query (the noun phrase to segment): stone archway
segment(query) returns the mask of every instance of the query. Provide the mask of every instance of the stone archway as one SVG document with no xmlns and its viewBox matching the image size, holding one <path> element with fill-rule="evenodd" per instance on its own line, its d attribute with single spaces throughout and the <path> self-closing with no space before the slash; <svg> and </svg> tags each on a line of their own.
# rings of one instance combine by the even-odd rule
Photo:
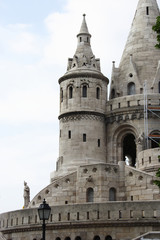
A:
<svg viewBox="0 0 160 240">
<path fill-rule="evenodd" d="M 134 167 L 136 166 L 136 149 L 135 136 L 132 134 L 130 133 L 126 135 L 123 140 L 123 161 L 125 161 L 127 165 Z"/>
<path fill-rule="evenodd" d="M 137 140 L 139 135 L 136 129 L 133 125 L 125 124 L 121 125 L 115 130 L 113 137 L 113 142 L 112 146 L 113 146 L 112 150 L 112 154 L 114 157 L 114 162 L 117 163 L 120 161 L 126 161 L 126 165 L 127 164 L 131 166 L 135 166 L 136 165 L 137 147 Z"/>
</svg>

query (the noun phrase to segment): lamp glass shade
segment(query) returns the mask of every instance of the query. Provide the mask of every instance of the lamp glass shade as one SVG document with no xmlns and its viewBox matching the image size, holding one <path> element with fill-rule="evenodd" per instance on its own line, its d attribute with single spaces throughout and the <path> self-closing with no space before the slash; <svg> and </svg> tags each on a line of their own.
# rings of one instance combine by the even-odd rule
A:
<svg viewBox="0 0 160 240">
<path fill-rule="evenodd" d="M 41 203 L 38 209 L 38 213 L 40 220 L 48 220 L 50 215 L 51 210 L 50 206 L 46 203 L 45 198 L 42 204 Z"/>
</svg>

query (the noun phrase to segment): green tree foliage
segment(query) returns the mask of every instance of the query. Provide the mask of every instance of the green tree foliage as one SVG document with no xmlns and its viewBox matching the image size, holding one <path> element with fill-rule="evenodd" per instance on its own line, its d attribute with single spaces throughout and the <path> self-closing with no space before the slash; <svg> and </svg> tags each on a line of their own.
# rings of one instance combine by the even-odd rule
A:
<svg viewBox="0 0 160 240">
<path fill-rule="evenodd" d="M 158 16 L 157 19 L 156 24 L 152 27 L 153 31 L 155 31 L 157 34 L 157 41 L 158 43 L 154 46 L 159 49 L 160 49 L 160 16 Z"/>
</svg>

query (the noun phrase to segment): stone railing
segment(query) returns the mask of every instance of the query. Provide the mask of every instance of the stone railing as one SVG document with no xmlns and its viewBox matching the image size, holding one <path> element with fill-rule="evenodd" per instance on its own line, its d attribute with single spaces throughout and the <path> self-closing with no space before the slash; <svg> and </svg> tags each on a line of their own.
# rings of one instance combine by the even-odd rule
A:
<svg viewBox="0 0 160 240">
<path fill-rule="evenodd" d="M 147 221 L 155 223 L 160 220 L 160 201 L 138 201 L 136 202 L 132 201 L 130 202 L 118 202 L 96 203 L 89 203 L 83 204 L 67 205 L 57 206 L 51 207 L 51 214 L 49 219 L 48 224 L 61 225 L 68 224 L 71 222 L 77 224 L 81 224 L 89 222 L 97 222 L 101 223 L 104 222 L 108 224 L 119 224 L 123 223 L 128 224 L 140 224 Z M 38 216 L 37 207 L 32 209 L 27 209 L 21 210 L 5 213 L 0 215 L 0 231 L 6 231 L 10 229 L 19 229 L 25 228 L 28 226 L 35 226 L 41 223 Z"/>
<path fill-rule="evenodd" d="M 135 94 L 137 95 L 132 95 L 121 97 L 115 98 L 111 100 L 106 103 L 106 113 L 108 113 L 108 112 L 120 109 L 125 108 L 137 107 L 144 106 L 144 98 L 143 94 Z M 148 94 L 147 98 L 148 100 L 148 106 L 160 106 L 160 94 Z"/>
</svg>

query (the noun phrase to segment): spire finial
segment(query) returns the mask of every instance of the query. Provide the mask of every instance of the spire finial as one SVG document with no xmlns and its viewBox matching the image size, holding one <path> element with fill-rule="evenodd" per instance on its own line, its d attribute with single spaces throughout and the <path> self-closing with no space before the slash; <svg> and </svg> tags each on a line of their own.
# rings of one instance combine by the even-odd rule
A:
<svg viewBox="0 0 160 240">
<path fill-rule="evenodd" d="M 83 14 L 83 19 L 80 31 L 79 35 L 80 34 L 89 34 L 90 35 L 88 31 L 88 28 L 86 23 L 86 19 L 85 18 L 86 14 Z"/>
</svg>

